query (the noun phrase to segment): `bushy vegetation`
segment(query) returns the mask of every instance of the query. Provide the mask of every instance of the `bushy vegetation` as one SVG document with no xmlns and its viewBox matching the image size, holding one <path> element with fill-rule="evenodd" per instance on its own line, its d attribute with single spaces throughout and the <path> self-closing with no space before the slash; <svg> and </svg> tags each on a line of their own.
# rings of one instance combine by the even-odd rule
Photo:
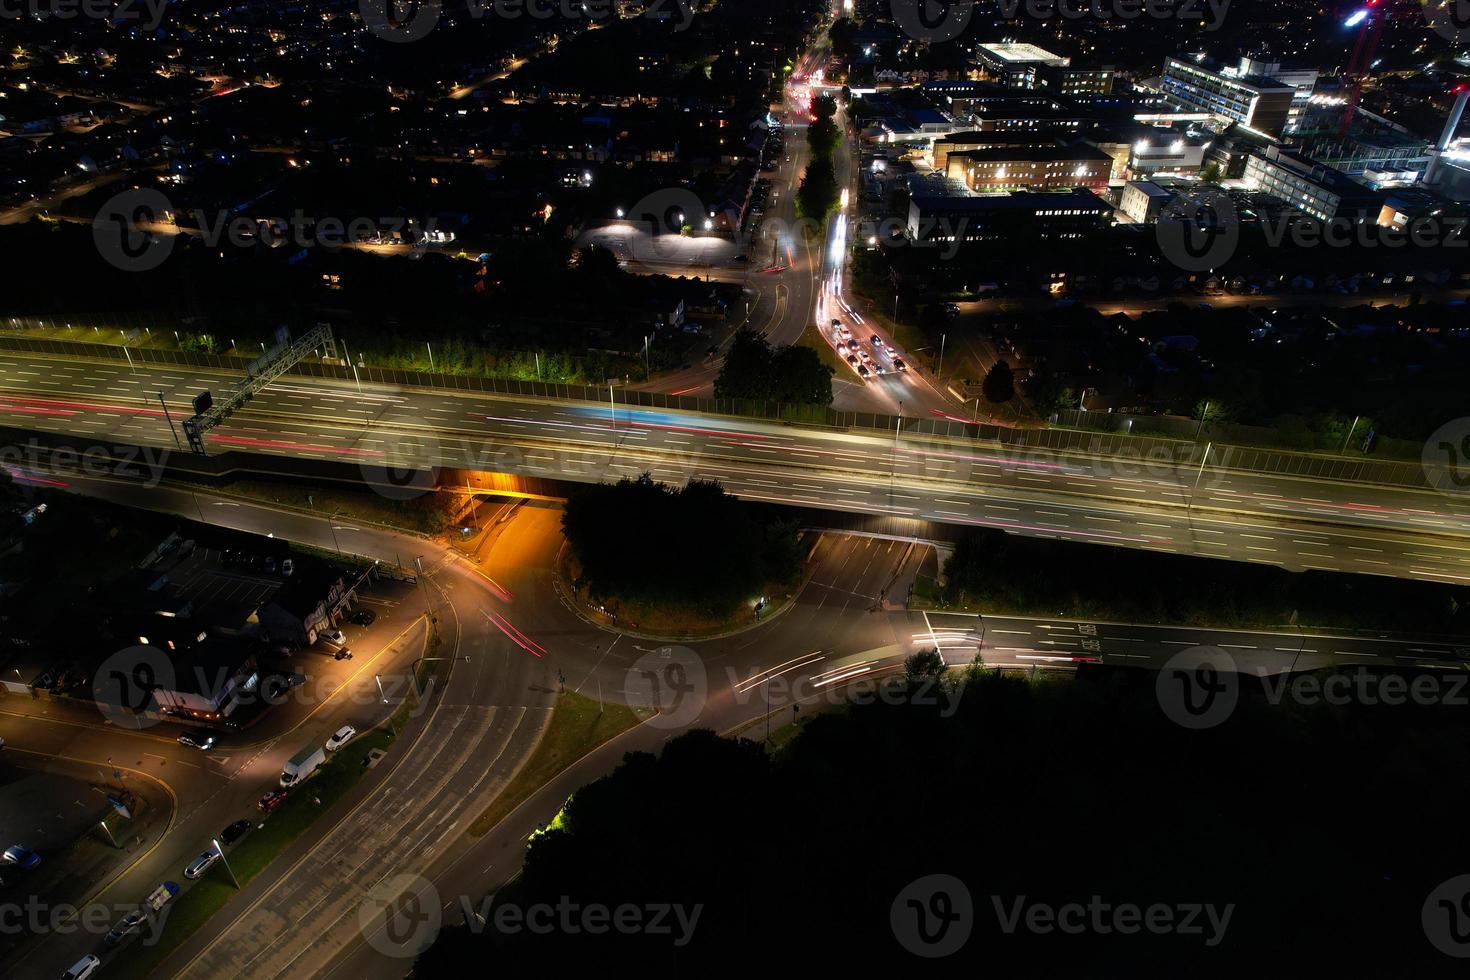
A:
<svg viewBox="0 0 1470 980">
<path fill-rule="evenodd" d="M 1470 803 L 1470 760 L 1462 750 L 1470 730 L 1463 708 L 1272 705 L 1258 688 L 1245 689 L 1228 721 L 1210 730 L 1186 731 L 1161 711 L 1152 670 L 1090 668 L 1070 682 L 1025 682 L 974 669 L 947 695 L 920 681 L 899 696 L 819 714 L 774 758 L 757 743 L 696 731 L 669 742 L 658 756 L 631 752 L 618 770 L 576 792 L 551 828 L 531 840 L 522 879 L 497 893 L 482 928 L 448 927 L 415 966 L 415 977 L 458 976 L 490 961 L 510 971 L 555 962 L 563 975 L 620 962 L 678 976 L 727 977 L 733 951 L 750 948 L 751 938 L 788 935 L 774 961 L 788 975 L 1057 977 L 1454 976 L 1458 965 L 1428 943 L 1420 917 L 1431 890 L 1466 867 L 1470 848 L 1454 834 L 1373 832 L 1412 820 L 1424 828 L 1455 827 Z M 495 907 L 679 903 L 699 914 L 691 935 L 634 931 L 497 931 Z M 894 937 L 906 886 L 936 872 L 964 882 L 973 926 L 963 947 L 941 960 L 920 960 Z M 1224 929 L 1197 910 L 1194 931 L 1005 928 L 1017 904 L 1213 905 Z"/>
<path fill-rule="evenodd" d="M 764 336 L 752 331 L 743 331 L 735 337 L 714 385 L 715 397 L 793 404 L 827 406 L 832 402 L 832 367 L 823 364 L 819 353 L 811 348 L 795 345 L 772 348 Z"/>
<path fill-rule="evenodd" d="M 1399 630 L 1420 633 L 1470 633 L 1470 590 L 1446 584 L 1322 571 L 1294 572 L 1261 564 L 1017 536 L 986 528 L 961 537 L 946 565 L 946 601 L 978 605 L 986 611 L 1156 623 L 1246 626 L 1314 625 L 1331 627 Z"/>
<path fill-rule="evenodd" d="M 678 489 L 656 482 L 647 473 L 638 478 L 583 488 L 569 498 L 563 516 L 563 529 L 580 570 L 577 587 L 585 587 L 594 599 L 620 598 L 636 602 L 663 604 L 714 615 L 726 614 L 744 601 L 754 598 L 767 583 L 793 581 L 800 567 L 798 536 L 794 523 L 757 520 L 748 505 L 725 493 L 717 482 L 693 481 Z"/>
</svg>

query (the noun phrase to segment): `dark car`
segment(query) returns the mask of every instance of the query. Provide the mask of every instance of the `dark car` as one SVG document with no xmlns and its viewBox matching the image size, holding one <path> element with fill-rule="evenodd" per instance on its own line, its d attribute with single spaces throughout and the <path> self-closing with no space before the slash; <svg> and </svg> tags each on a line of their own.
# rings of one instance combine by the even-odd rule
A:
<svg viewBox="0 0 1470 980">
<path fill-rule="evenodd" d="M 106 935 L 105 940 L 109 946 L 119 945 L 129 935 L 137 931 L 146 919 L 146 914 L 139 909 L 126 914 Z"/>
<path fill-rule="evenodd" d="M 215 736 L 205 733 L 200 732 L 181 734 L 178 738 L 178 744 L 206 751 L 214 747 L 217 741 Z"/>
<path fill-rule="evenodd" d="M 376 612 L 366 609 L 359 609 L 352 613 L 348 621 L 353 624 L 361 626 L 368 626 L 372 625 L 376 618 Z"/>
<path fill-rule="evenodd" d="M 248 820 L 239 820 L 224 828 L 220 835 L 220 839 L 224 844 L 232 845 L 241 839 L 253 826 L 252 822 Z"/>
<path fill-rule="evenodd" d="M 270 813 L 284 802 L 287 796 L 287 791 L 279 789 L 272 789 L 262 796 L 257 803 L 257 808 L 265 813 Z"/>
</svg>

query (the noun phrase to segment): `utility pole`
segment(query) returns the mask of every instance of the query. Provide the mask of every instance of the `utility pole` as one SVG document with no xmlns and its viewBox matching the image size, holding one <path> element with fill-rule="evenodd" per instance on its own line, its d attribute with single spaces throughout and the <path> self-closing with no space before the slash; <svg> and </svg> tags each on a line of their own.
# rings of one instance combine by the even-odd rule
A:
<svg viewBox="0 0 1470 980">
<path fill-rule="evenodd" d="M 945 346 L 947 338 L 947 334 L 942 334 L 938 365 L 936 372 L 936 379 L 942 383 L 942 369 Z"/>
<path fill-rule="evenodd" d="M 418 582 L 421 586 L 425 601 L 427 614 L 432 625 L 436 621 L 433 612 L 422 567 L 422 560 L 421 556 L 415 556 L 414 561 L 416 569 Z"/>
<path fill-rule="evenodd" d="M 436 371 L 432 354 L 432 348 L 430 343 L 426 341 L 426 348 L 428 352 L 429 361 L 430 361 L 431 372 Z"/>
<path fill-rule="evenodd" d="M 176 443 L 176 447 L 181 450 L 183 447 L 173 423 L 172 417 L 169 411 L 164 397 L 164 393 L 160 390 L 158 397 L 163 410 L 172 435 Z"/>
<path fill-rule="evenodd" d="M 1346 452 L 1357 425 L 1360 420 L 1361 416 L 1356 416 L 1344 441 L 1342 452 Z"/>
</svg>

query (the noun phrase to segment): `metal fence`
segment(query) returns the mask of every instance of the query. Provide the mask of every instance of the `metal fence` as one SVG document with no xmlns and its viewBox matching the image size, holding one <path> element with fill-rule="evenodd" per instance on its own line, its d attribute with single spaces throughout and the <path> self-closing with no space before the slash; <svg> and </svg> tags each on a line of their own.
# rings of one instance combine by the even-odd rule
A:
<svg viewBox="0 0 1470 980">
<path fill-rule="evenodd" d="M 708 415 L 750 418 L 837 429 L 965 439 L 998 444 L 1008 449 L 1063 452 L 1165 463 L 1202 462 L 1203 446 L 1191 440 L 1098 430 L 1100 413 L 1063 412 L 1066 425 L 1075 420 L 1092 422 L 1094 431 L 1059 428 L 1013 428 L 938 417 L 906 417 L 768 402 L 703 398 L 634 390 L 624 387 L 579 385 L 341 365 L 302 361 L 288 375 L 354 382 L 582 402 L 609 406 L 611 410 L 634 408 L 667 409 Z M 1406 461 L 1361 459 L 1216 443 L 1208 465 L 1215 467 L 1316 479 L 1457 491 L 1454 473 L 1442 467 L 1428 467 Z M 245 374 L 249 359 L 243 357 L 0 335 L 0 350 L 147 364 L 208 368 Z M 1114 429 L 1125 416 L 1113 416 L 1107 428 Z M 1149 419 L 1153 422 L 1182 421 Z"/>
</svg>

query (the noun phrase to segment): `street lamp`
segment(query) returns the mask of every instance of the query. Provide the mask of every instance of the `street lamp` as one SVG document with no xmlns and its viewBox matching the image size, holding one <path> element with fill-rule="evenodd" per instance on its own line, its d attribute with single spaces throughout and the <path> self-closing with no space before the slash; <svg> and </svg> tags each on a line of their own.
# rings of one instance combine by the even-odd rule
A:
<svg viewBox="0 0 1470 980">
<path fill-rule="evenodd" d="M 240 885 L 225 857 L 222 847 L 217 840 L 212 839 L 211 843 L 220 857 L 221 861 L 229 874 L 233 883 L 237 890 L 240 890 Z"/>
</svg>

